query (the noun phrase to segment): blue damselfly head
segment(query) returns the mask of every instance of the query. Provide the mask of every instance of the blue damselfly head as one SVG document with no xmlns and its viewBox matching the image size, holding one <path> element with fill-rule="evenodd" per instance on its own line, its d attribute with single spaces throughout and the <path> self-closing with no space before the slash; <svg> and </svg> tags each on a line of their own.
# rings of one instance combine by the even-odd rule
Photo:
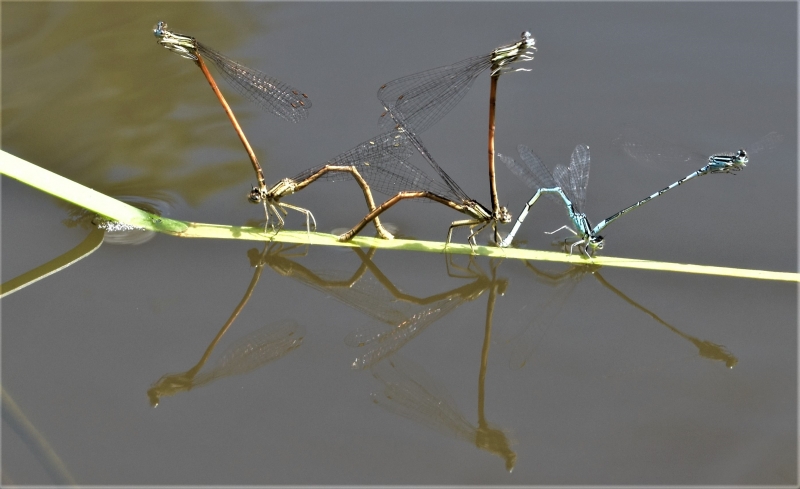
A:
<svg viewBox="0 0 800 489">
<path fill-rule="evenodd" d="M 158 21 L 156 25 L 154 26 L 153 31 L 155 36 L 159 38 L 163 37 L 165 34 L 166 29 L 167 31 L 167 25 L 166 23 L 162 21 Z"/>
<path fill-rule="evenodd" d="M 592 236 L 589 240 L 589 246 L 590 246 L 594 249 L 603 249 L 604 245 L 604 238 L 603 236 L 595 235 L 596 236 Z"/>
<path fill-rule="evenodd" d="M 169 30 L 166 22 L 160 21 L 153 27 L 153 31 L 159 45 L 185 58 L 195 61 L 198 59 L 196 54 L 197 46 L 196 40 L 192 37 L 170 31 Z"/>
<path fill-rule="evenodd" d="M 739 171 L 749 162 L 748 153 L 743 149 L 739 149 L 736 153 L 728 154 L 717 154 L 709 157 L 709 167 L 711 173 L 727 173 Z"/>
<path fill-rule="evenodd" d="M 739 149 L 736 155 L 736 160 L 738 165 L 742 166 L 746 166 L 746 165 L 749 161 L 749 159 L 747 153 L 744 149 Z"/>
</svg>

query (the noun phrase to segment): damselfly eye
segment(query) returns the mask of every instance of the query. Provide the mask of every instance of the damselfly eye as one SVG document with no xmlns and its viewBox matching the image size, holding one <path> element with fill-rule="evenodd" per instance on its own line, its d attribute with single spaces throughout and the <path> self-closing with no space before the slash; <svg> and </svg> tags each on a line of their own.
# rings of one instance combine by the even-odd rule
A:
<svg viewBox="0 0 800 489">
<path fill-rule="evenodd" d="M 249 192 L 248 196 L 248 200 L 252 203 L 260 203 L 262 200 L 262 196 L 260 191 L 257 187 L 253 187 L 253 189 Z"/>
</svg>

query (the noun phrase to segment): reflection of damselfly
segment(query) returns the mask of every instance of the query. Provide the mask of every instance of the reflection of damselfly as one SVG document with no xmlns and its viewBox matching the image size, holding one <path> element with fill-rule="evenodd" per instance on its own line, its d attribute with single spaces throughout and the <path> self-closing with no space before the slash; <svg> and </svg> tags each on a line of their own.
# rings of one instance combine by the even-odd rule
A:
<svg viewBox="0 0 800 489">
<path fill-rule="evenodd" d="M 371 369 L 373 376 L 384 385 L 383 392 L 371 394 L 373 402 L 390 412 L 408 418 L 445 434 L 473 443 L 479 448 L 504 458 L 506 470 L 511 471 L 516 463 L 516 454 L 511 448 L 511 443 L 507 434 L 487 421 L 484 408 L 486 393 L 485 384 L 492 328 L 494 306 L 498 295 L 504 294 L 508 284 L 507 279 L 496 279 L 496 265 L 492 264 L 491 279 L 479 269 L 472 269 L 479 273 L 483 279 L 481 291 L 468 300 L 476 298 L 485 290 L 489 291 L 485 320 L 484 338 L 482 347 L 478 383 L 478 421 L 477 426 L 469 422 L 460 411 L 445 387 L 427 374 L 423 368 L 396 354 L 382 361 L 373 362 Z M 467 270 L 474 264 L 471 259 L 470 266 Z M 422 326 L 418 325 L 414 329 L 418 329 Z"/>
<path fill-rule="evenodd" d="M 694 345 L 698 350 L 698 355 L 711 360 L 723 362 L 728 368 L 733 368 L 738 362 L 737 358 L 723 346 L 707 340 L 702 340 L 686 333 L 671 325 L 612 285 L 601 275 L 599 266 L 590 264 L 573 265 L 561 273 L 547 272 L 536 267 L 529 262 L 525 262 L 527 268 L 534 273 L 537 281 L 555 289 L 546 302 L 532 311 L 524 313 L 527 324 L 504 342 L 512 346 L 510 366 L 515 369 L 523 368 L 533 353 L 537 342 L 541 342 L 544 335 L 557 318 L 575 287 L 587 275 L 591 275 L 604 287 L 635 308 L 643 312 L 655 321 Z M 532 316 L 536 317 L 532 321 L 528 320 Z"/>
<path fill-rule="evenodd" d="M 346 345 L 363 349 L 364 353 L 354 360 L 352 367 L 358 369 L 369 367 L 392 355 L 421 333 L 428 327 L 465 303 L 473 301 L 488 290 L 492 294 L 498 293 L 502 296 L 508 285 L 507 278 L 496 279 L 496 264 L 491 264 L 491 274 L 486 274 L 471 257 L 468 267 L 457 267 L 465 273 L 460 278 L 471 278 L 472 282 L 447 292 L 427 298 L 428 306 L 405 317 L 399 322 L 380 325 L 371 324 L 353 331 L 345 339 Z M 490 304 L 494 305 L 494 295 Z"/>
<path fill-rule="evenodd" d="M 249 196 L 249 200 L 254 203 L 262 202 L 261 197 L 266 190 L 266 184 L 262 168 L 236 118 L 207 68 L 204 59 L 210 60 L 229 83 L 241 94 L 259 105 L 264 109 L 279 116 L 288 121 L 296 122 L 307 117 L 311 102 L 305 94 L 276 79 L 272 78 L 261 72 L 242 65 L 211 49 L 189 36 L 169 31 L 165 22 L 158 22 L 153 33 L 158 39 L 158 43 L 169 50 L 195 62 L 201 70 L 225 111 L 248 154 L 256 174 L 258 188 L 254 187 Z M 267 212 L 266 202 L 264 202 L 265 212 Z"/>
<path fill-rule="evenodd" d="M 471 267 L 465 269 L 451 264 L 448 257 L 448 277 L 474 279 L 471 283 L 443 292 L 423 297 L 419 297 L 398 289 L 372 259 L 378 250 L 374 248 L 364 251 L 359 248 L 350 248 L 361 262 L 353 273 L 339 270 L 313 270 L 290 258 L 303 256 L 291 250 L 299 249 L 299 245 L 285 245 L 281 243 L 272 243 L 261 256 L 253 249 L 250 254 L 251 262 L 266 264 L 281 276 L 294 279 L 329 296 L 377 321 L 392 328 L 416 314 L 422 309 L 429 309 L 458 296 L 469 296 L 486 287 L 486 275 Z M 466 271 L 463 273 L 450 271 L 451 267 Z"/>
<path fill-rule="evenodd" d="M 257 250 L 251 250 L 248 254 L 255 269 L 252 279 L 242 299 L 210 344 L 196 365 L 185 372 L 164 375 L 147 391 L 152 407 L 157 407 L 162 397 L 172 395 L 208 384 L 221 378 L 243 374 L 257 369 L 266 364 L 281 358 L 301 345 L 305 334 L 304 328 L 292 320 L 283 320 L 271 323 L 239 339 L 230 345 L 210 369 L 200 373 L 219 342 L 232 325 L 251 297 L 263 270 L 263 264 L 258 260 L 253 260 L 253 251 L 259 257 Z"/>
<path fill-rule="evenodd" d="M 558 202 L 560 198 L 565 205 L 575 230 L 565 225 L 549 234 L 565 229 L 575 234 L 575 240 L 570 249 L 570 253 L 576 245 L 587 257 L 597 249 L 603 249 L 604 239 L 599 233 L 610 224 L 623 215 L 643 205 L 653 199 L 697 176 L 719 173 L 731 173 L 741 170 L 749 161 L 747 152 L 743 149 L 733 153 L 714 154 L 708 157 L 705 166 L 657 192 L 614 214 L 592 227 L 583 209 L 585 202 L 589 176 L 590 158 L 588 146 L 578 145 L 573 152 L 569 167 L 558 165 L 552 174 L 537 156 L 526 146 L 520 145 L 518 149 L 525 166 L 506 156 L 498 155 L 510 169 L 530 187 L 538 190 L 525 206 L 511 232 L 500 245 L 508 247 L 530 209 L 543 193 Z M 751 154 L 765 148 L 781 137 L 774 133 L 770 133 L 752 146 Z"/>
<path fill-rule="evenodd" d="M 498 47 L 489 54 L 472 57 L 451 65 L 436 68 L 399 78 L 382 85 L 377 93 L 386 110 L 383 115 L 387 127 L 395 125 L 393 118 L 402 117 L 404 128 L 415 133 L 421 133 L 433 125 L 454 107 L 464 96 L 478 75 L 490 67 L 491 78 L 489 117 L 489 140 L 488 151 L 490 187 L 493 213 L 498 213 L 500 206 L 496 191 L 494 161 L 495 156 L 494 145 L 496 95 L 498 77 L 503 73 L 517 71 L 531 71 L 527 69 L 512 67 L 516 61 L 532 61 L 535 48 L 535 40 L 527 30 L 517 42 Z M 389 113 L 393 117 L 384 117 Z"/>
<path fill-rule="evenodd" d="M 402 173 L 389 166 L 376 166 L 374 170 L 376 175 L 381 175 L 385 184 L 401 190 L 392 197 L 369 213 L 353 228 L 339 237 L 342 242 L 352 238 L 371 221 L 402 200 L 423 198 L 433 200 L 465 214 L 470 218 L 466 220 L 454 221 L 449 227 L 447 243 L 451 241 L 453 228 L 463 226 L 469 226 L 471 231 L 477 225 L 478 229 L 470 234 L 468 239 L 471 246 L 476 243 L 475 236 L 490 224 L 495 232 L 495 241 L 499 243 L 497 224 L 510 222 L 511 216 L 504 206 L 495 211 L 491 211 L 478 202 L 470 198 L 436 162 L 413 131 L 405 127 L 403 119 L 388 109 L 398 124 L 398 130 L 400 135 L 410 141 L 427 162 L 438 174 L 445 185 L 433 180 L 419 170 L 411 174 Z M 405 163 L 403 168 L 414 168 Z"/>
</svg>

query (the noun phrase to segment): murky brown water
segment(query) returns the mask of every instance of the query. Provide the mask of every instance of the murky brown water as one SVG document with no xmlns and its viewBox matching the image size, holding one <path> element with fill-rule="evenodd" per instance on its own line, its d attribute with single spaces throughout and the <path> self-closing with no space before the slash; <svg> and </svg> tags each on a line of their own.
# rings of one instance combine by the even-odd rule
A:
<svg viewBox="0 0 800 489">
<path fill-rule="evenodd" d="M 797 480 L 797 287 L 791 284 L 615 269 L 592 269 L 414 253 L 313 248 L 157 237 L 139 246 L 104 245 L 83 260 L 2 300 L 3 464 L 3 484 L 598 484 L 795 484 Z M 238 225 L 264 216 L 243 198 L 254 177 L 239 143 L 196 67 L 156 45 L 150 29 L 159 20 L 308 93 L 313 102 L 310 119 L 294 126 L 260 111 L 221 84 L 264 165 L 269 182 L 323 162 L 378 133 L 376 88 L 388 80 L 486 52 L 530 29 L 540 47 L 529 73 L 503 75 L 498 94 L 497 150 L 512 155 L 518 142 L 532 146 L 550 167 L 565 162 L 576 143 L 590 144 L 594 161 L 586 211 L 595 222 L 698 168 L 648 167 L 622 157 L 611 142 L 626 122 L 702 153 L 734 150 L 774 130 L 785 135 L 782 145 L 753 159 L 740 175 L 703 178 L 626 217 L 606 231 L 606 255 L 782 271 L 797 270 L 796 6 L 792 4 L 358 4 L 4 3 L 2 14 L 2 149 L 104 193 L 152 206 L 177 219 Z M 3 283 L 68 251 L 87 238 L 90 230 L 71 221 L 70 207 L 6 177 L 2 182 Z M 488 77 L 483 76 L 449 116 L 421 136 L 432 153 L 468 193 L 486 203 L 485 144 Z M 359 191 L 348 182 L 310 188 L 289 201 L 312 209 L 323 231 L 354 224 L 365 212 Z M 447 224 L 460 216 L 441 206 L 407 203 L 385 215 L 406 236 L 443 240 Z M 547 248 L 550 238 L 540 233 L 564 224 L 564 212 L 546 202 L 533 210 L 519 237 L 532 247 Z M 516 214 L 532 193 L 501 167 L 500 198 Z M 302 219 L 290 214 L 289 226 L 300 227 Z"/>
</svg>

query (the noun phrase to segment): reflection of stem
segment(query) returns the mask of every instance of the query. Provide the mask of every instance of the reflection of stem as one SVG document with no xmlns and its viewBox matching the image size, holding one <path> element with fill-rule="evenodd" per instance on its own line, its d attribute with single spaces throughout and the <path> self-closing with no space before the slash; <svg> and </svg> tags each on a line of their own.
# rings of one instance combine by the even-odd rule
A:
<svg viewBox="0 0 800 489">
<path fill-rule="evenodd" d="M 2 417 L 20 436 L 34 454 L 41 462 L 48 473 L 60 484 L 67 484 L 71 486 L 77 486 L 76 482 L 64 463 L 52 448 L 45 438 L 27 418 L 9 394 L 2 388 Z"/>
<path fill-rule="evenodd" d="M 105 232 L 97 228 L 93 227 L 88 236 L 79 245 L 56 258 L 0 285 L 0 298 L 7 296 L 23 288 L 64 269 L 92 253 L 99 248 L 103 241 Z"/>
<path fill-rule="evenodd" d="M 197 374 L 203 367 L 218 343 L 236 319 L 249 300 L 260 278 L 263 268 L 263 264 L 256 264 L 254 273 L 250 283 L 243 297 L 228 319 L 208 346 L 198 363 L 190 369 L 181 373 L 165 375 L 148 390 L 148 395 L 151 405 L 155 408 L 159 403 L 160 397 L 188 390 L 199 385 L 203 385 L 223 376 L 246 372 L 275 359 L 279 358 L 298 346 L 302 340 L 302 335 L 292 338 L 295 333 L 296 326 L 282 329 L 265 334 L 259 330 L 254 338 L 259 340 L 255 346 L 251 345 L 237 346 L 230 351 L 232 358 L 225 358 L 215 371 L 204 375 L 202 380 L 196 378 Z M 244 361 L 253 355 L 257 356 L 256 362 L 248 364 Z M 240 365 L 236 365 L 237 360 Z"/>
<path fill-rule="evenodd" d="M 738 363 L 738 359 L 728 351 L 724 346 L 713 343 L 707 340 L 702 340 L 684 333 L 663 320 L 655 314 L 634 301 L 622 292 L 609 283 L 598 272 L 594 272 L 594 276 L 600 283 L 613 292 L 625 301 L 646 314 L 658 322 L 683 338 L 691 342 L 698 348 L 700 356 L 713 360 L 723 361 L 728 368 L 732 368 Z"/>
</svg>

